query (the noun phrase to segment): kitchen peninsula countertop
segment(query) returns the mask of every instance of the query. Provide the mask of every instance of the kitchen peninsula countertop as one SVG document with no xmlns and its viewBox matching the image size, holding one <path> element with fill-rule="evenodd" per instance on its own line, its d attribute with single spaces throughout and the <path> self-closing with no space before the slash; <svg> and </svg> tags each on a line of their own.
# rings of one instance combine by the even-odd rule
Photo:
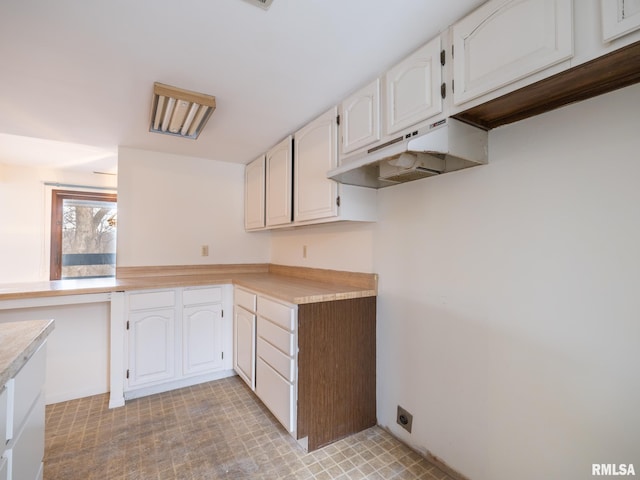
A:
<svg viewBox="0 0 640 480">
<path fill-rule="evenodd" d="M 267 264 L 238 264 L 228 265 L 169 266 L 147 267 L 127 267 L 119 268 L 117 278 L 81 279 L 9 284 L 0 284 L 0 300 L 10 300 L 85 294 L 105 293 L 146 289 L 175 288 L 191 286 L 219 284 L 233 284 L 266 294 L 293 304 L 300 304 L 368 297 L 377 295 L 377 275 L 373 274 Z"/>
<path fill-rule="evenodd" d="M 0 323 L 0 389 L 10 378 L 14 377 L 31 356 L 38 348 L 54 328 L 54 320 L 29 320 L 27 321 L 21 321 L 4 323 Z"/>
</svg>

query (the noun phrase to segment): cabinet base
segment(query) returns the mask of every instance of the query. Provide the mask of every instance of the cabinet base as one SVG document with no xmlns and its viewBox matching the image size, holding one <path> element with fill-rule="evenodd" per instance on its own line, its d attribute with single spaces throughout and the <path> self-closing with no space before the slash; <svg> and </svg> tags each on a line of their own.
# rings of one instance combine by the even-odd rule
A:
<svg viewBox="0 0 640 480">
<path fill-rule="evenodd" d="M 202 375 L 196 376 L 150 386 L 127 391 L 124 392 L 124 397 L 122 405 L 114 405 L 117 406 L 123 406 L 125 401 L 150 395 L 169 391 L 202 383 L 229 377 L 236 375 L 236 372 L 232 370 L 225 370 Z M 112 405 L 113 398 L 110 404 L 110 408 L 113 408 Z"/>
</svg>

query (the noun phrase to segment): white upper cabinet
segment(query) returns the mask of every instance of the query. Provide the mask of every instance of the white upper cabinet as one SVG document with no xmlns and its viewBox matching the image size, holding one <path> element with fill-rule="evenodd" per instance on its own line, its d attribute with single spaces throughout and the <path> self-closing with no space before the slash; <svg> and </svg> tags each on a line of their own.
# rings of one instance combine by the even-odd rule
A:
<svg viewBox="0 0 640 480">
<path fill-rule="evenodd" d="M 291 223 L 292 217 L 292 136 L 290 135 L 266 153 L 266 226 L 273 226 Z"/>
<path fill-rule="evenodd" d="M 265 155 L 261 156 L 246 166 L 245 171 L 245 230 L 262 229 L 265 225 Z"/>
<path fill-rule="evenodd" d="M 375 189 L 339 184 L 333 180 L 327 178 L 327 172 L 337 166 L 338 141 L 337 108 L 334 107 L 298 131 L 294 137 L 295 152 L 294 157 L 294 225 L 339 221 L 375 221 L 377 217 L 377 202 Z"/>
<path fill-rule="evenodd" d="M 334 216 L 338 214 L 337 200 L 338 194 L 338 186 L 336 182 L 326 177 L 326 172 L 337 166 L 337 108 L 334 107 L 295 133 L 294 140 L 294 221 L 305 221 Z"/>
<path fill-rule="evenodd" d="M 347 98 L 341 104 L 341 123 L 340 127 L 342 140 L 341 143 L 341 156 L 359 149 L 375 142 L 380 139 L 380 80 L 376 79 Z"/>
<path fill-rule="evenodd" d="M 441 46 L 440 36 L 436 38 L 419 49 L 387 72 L 384 77 L 386 104 L 386 134 L 393 134 L 442 112 L 443 105 L 441 93 L 442 73 L 442 67 L 440 58 Z"/>
<path fill-rule="evenodd" d="M 456 105 L 478 97 L 570 58 L 573 54 L 573 23 L 572 0 L 491 0 L 451 27 L 454 52 L 453 65 L 454 93 L 453 98 Z"/>
<path fill-rule="evenodd" d="M 603 41 L 608 42 L 632 32 L 633 31 L 640 29 L 640 0 L 601 0 Z"/>
</svg>

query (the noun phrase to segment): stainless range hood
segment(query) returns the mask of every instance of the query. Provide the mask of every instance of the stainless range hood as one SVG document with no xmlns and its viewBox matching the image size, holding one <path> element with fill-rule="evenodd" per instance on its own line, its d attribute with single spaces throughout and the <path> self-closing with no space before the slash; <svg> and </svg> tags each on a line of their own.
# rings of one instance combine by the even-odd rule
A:
<svg viewBox="0 0 640 480">
<path fill-rule="evenodd" d="M 488 163 L 488 132 L 451 118 L 448 118 L 411 132 L 403 134 L 395 138 L 370 148 L 364 153 L 348 159 L 339 167 L 328 172 L 326 176 L 341 183 L 376 188 L 380 188 Z"/>
</svg>

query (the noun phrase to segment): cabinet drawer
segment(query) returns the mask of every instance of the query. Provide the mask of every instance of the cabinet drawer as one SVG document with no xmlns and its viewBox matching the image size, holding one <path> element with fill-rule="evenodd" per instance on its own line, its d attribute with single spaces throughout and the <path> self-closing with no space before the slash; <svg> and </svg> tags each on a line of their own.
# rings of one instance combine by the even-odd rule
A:
<svg viewBox="0 0 640 480">
<path fill-rule="evenodd" d="M 235 304 L 241 306 L 247 310 L 252 312 L 256 312 L 256 302 L 257 296 L 253 293 L 237 288 L 236 288 L 234 292 L 235 298 Z"/>
<path fill-rule="evenodd" d="M 170 307 L 175 305 L 175 291 L 171 290 L 163 291 L 129 294 L 129 310 L 135 310 L 150 309 L 157 308 Z"/>
<path fill-rule="evenodd" d="M 290 433 L 294 431 L 294 414 L 293 407 L 295 404 L 295 393 L 294 386 L 280 375 L 260 358 L 257 361 L 256 384 L 256 392 L 259 397 L 274 415 Z"/>
<path fill-rule="evenodd" d="M 9 434 L 11 438 L 15 437 L 25 421 L 28 414 L 42 390 L 45 382 L 45 376 L 46 344 L 39 349 L 32 356 L 17 374 L 15 378 L 14 389 L 13 428 Z"/>
<path fill-rule="evenodd" d="M 291 357 L 285 354 L 262 338 L 259 338 L 257 345 L 257 355 L 273 368 L 286 379 L 292 383 L 295 379 L 295 372 L 294 359 Z"/>
<path fill-rule="evenodd" d="M 45 416 L 44 393 L 38 397 L 35 407 L 30 411 L 24 426 L 17 436 L 12 449 L 11 462 L 12 479 L 37 479 L 42 466 L 45 446 Z"/>
<path fill-rule="evenodd" d="M 268 319 L 286 329 L 292 332 L 295 328 L 295 308 L 271 300 L 263 297 L 258 297 L 257 306 L 258 314 Z"/>
<path fill-rule="evenodd" d="M 0 480 L 8 480 L 8 461 L 6 457 L 0 456 Z"/>
<path fill-rule="evenodd" d="M 258 315 L 257 330 L 258 336 L 264 339 L 279 349 L 284 353 L 290 356 L 293 356 L 295 352 L 294 335 L 268 320 Z"/>
<path fill-rule="evenodd" d="M 5 441 L 8 439 L 7 434 L 7 428 L 8 388 L 5 386 L 1 386 L 2 390 L 0 392 L 0 446 L 4 446 Z"/>
<path fill-rule="evenodd" d="M 199 288 L 185 289 L 183 292 L 183 304 L 188 305 L 208 303 L 216 303 L 222 300 L 222 287 L 208 287 L 206 288 Z"/>
</svg>

